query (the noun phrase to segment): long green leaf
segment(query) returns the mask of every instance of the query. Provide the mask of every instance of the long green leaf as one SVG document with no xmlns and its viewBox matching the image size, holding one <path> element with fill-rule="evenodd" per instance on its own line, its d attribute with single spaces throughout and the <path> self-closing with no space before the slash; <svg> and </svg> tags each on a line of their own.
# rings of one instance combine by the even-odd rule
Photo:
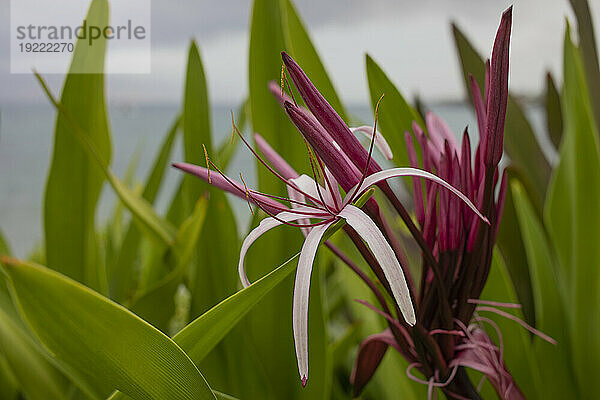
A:
<svg viewBox="0 0 600 400">
<path fill-rule="evenodd" d="M 48 360 L 39 347 L 20 326 L 0 308 L 0 353 L 6 357 L 7 363 L 28 399 L 33 400 L 38 400 L 64 399 L 69 386 L 69 382 L 62 373 L 57 370 Z"/>
<path fill-rule="evenodd" d="M 302 67 L 322 94 L 343 119 L 346 119 L 347 115 L 323 64 L 320 59 L 318 53 L 313 44 L 308 33 L 291 0 L 281 0 L 281 18 L 286 50 L 301 63 Z"/>
<path fill-rule="evenodd" d="M 134 223 L 130 223 L 120 247 L 117 257 L 117 261 L 110 275 L 110 294 L 112 299 L 120 302 L 132 295 L 134 289 L 135 263 L 139 247 L 142 237 L 141 232 Z M 149 203 L 153 204 L 163 180 L 164 174 L 169 161 L 169 157 L 180 125 L 180 118 L 178 117 L 171 127 L 166 137 L 160 147 L 160 151 L 155 160 L 151 171 L 147 179 L 142 195 Z"/>
<path fill-rule="evenodd" d="M 246 315 L 268 294 L 296 269 L 295 259 L 299 256 L 296 255 L 278 268 L 246 288 L 229 297 L 199 317 L 172 338 L 186 353 L 196 365 L 200 364 L 205 358 L 236 325 Z M 125 398 L 119 393 L 111 397 L 112 400 Z M 250 372 L 255 374 L 257 371 Z"/>
<path fill-rule="evenodd" d="M 396 165 L 405 166 L 409 164 L 404 135 L 406 131 L 412 132 L 412 124 L 415 120 L 421 127 L 425 126 L 419 114 L 409 105 L 400 92 L 377 63 L 367 54 L 366 57 L 366 70 L 372 107 L 374 108 L 382 95 L 385 94 L 385 99 L 381 102 L 378 115 L 378 126 L 390 145 L 394 154 L 394 162 Z"/>
<path fill-rule="evenodd" d="M 44 207 L 44 224 L 46 259 L 48 266 L 102 291 L 106 283 L 96 268 L 98 259 L 94 235 L 94 222 L 95 210 L 104 177 L 100 168 L 89 158 L 76 139 L 71 135 L 69 125 L 63 114 L 59 113 L 57 117 L 54 140 L 54 150 L 46 187 Z M 86 137 L 96 148 L 102 158 L 108 162 L 111 156 L 111 147 L 109 130 L 104 101 L 104 78 L 102 73 L 85 74 L 77 73 L 69 73 L 66 78 L 61 97 L 61 102 L 85 132 Z M 86 40 L 77 40 L 70 71 L 74 72 L 89 70 L 102 72 L 106 43 L 105 39 L 98 39 L 92 47 Z M 108 25 L 108 0 L 93 0 L 86 18 L 89 25 L 104 26 Z"/>
<path fill-rule="evenodd" d="M 566 303 L 570 325 L 574 368 L 582 396 L 595 393 L 596 366 L 600 363 L 600 310 L 597 306 L 600 292 L 600 221 L 600 157 L 597 134 L 582 62 L 577 48 L 572 42 L 567 28 L 564 45 L 564 80 L 562 97 L 564 128 L 559 164 L 554 173 L 545 210 L 545 220 L 559 260 L 561 278 L 567 287 Z"/>
<path fill-rule="evenodd" d="M 282 62 L 280 52 L 286 49 L 305 68 L 308 75 L 335 107 L 335 99 L 329 91 L 333 87 L 326 84 L 327 77 L 322 74 L 324 70 L 299 18 L 287 0 L 255 0 L 253 5 L 250 32 L 249 65 L 249 96 L 253 131 L 260 133 L 297 171 L 302 171 L 307 164 L 306 148 L 302 139 L 268 89 L 268 82 L 280 80 Z M 329 367 L 323 305 L 321 301 L 321 274 L 313 274 L 311 285 L 309 317 L 309 337 L 310 371 L 309 384 L 303 390 L 297 372 L 297 364 L 291 332 L 291 314 L 292 280 L 288 279 L 281 285 L 248 316 L 244 332 L 251 342 L 248 346 L 256 349 L 260 362 L 252 364 L 256 370 L 264 370 L 268 380 L 259 393 L 253 393 L 247 397 L 296 399 L 300 398 L 315 399 L 328 397 L 326 390 L 332 377 Z M 301 233 L 295 229 L 282 228 L 254 244 L 246 259 L 247 270 L 251 279 L 265 274 L 301 247 Z M 283 185 L 263 168 L 259 166 L 258 173 L 259 190 L 273 194 L 285 194 Z M 315 268 L 319 268 L 317 259 Z"/>
<path fill-rule="evenodd" d="M 166 263 L 176 266 L 165 277 L 136 297 L 130 309 L 142 318 L 167 333 L 168 324 L 174 314 L 175 308 L 174 298 L 176 290 L 185 274 L 198 240 L 205 219 L 207 208 L 206 198 L 202 196 L 196 205 L 194 211 L 182 225 L 176 237 L 172 248 L 168 249 L 166 254 L 162 257 Z"/>
<path fill-rule="evenodd" d="M 542 390 L 544 399 L 556 399 L 579 398 L 575 381 L 569 358 L 570 346 L 568 330 L 564 328 L 568 325 L 564 306 L 561 296 L 561 286 L 553 251 L 549 245 L 541 222 L 536 215 L 524 189 L 518 181 L 512 180 L 511 187 L 523 238 L 527 252 L 528 262 L 531 269 L 533 292 L 535 299 L 536 324 L 537 328 L 557 341 L 557 345 L 550 344 L 536 337 L 534 341 L 536 360 L 543 383 Z"/>
<path fill-rule="evenodd" d="M 587 0 L 569 0 L 576 17 L 583 64 L 589 86 L 593 112 L 594 112 L 597 130 L 600 134 L 600 70 L 596 40 L 594 33 L 594 25 L 592 19 L 592 14 Z"/>
<path fill-rule="evenodd" d="M 546 119 L 546 123 L 549 135 L 552 142 L 558 150 L 562 138 L 563 126 L 560 95 L 557 89 L 552 75 L 548 72 L 546 80 L 546 92 L 545 99 Z"/>
<path fill-rule="evenodd" d="M 504 348 L 503 358 L 509 371 L 524 394 L 525 398 L 540 399 L 542 383 L 532 346 L 531 335 L 522 326 L 507 318 L 488 312 L 481 311 L 480 314 L 493 320 L 498 326 L 502 335 Z M 488 279 L 481 296 L 483 300 L 511 303 L 517 303 L 515 290 L 508 273 L 506 265 L 500 254 L 496 251 L 493 256 L 492 264 Z M 517 317 L 523 319 L 523 314 L 517 309 L 513 314 Z M 493 332 L 493 328 L 485 325 L 489 332 Z M 492 398 L 483 392 L 483 398 Z M 490 336 L 495 339 L 495 334 Z"/>
<path fill-rule="evenodd" d="M 4 268 L 10 277 L 19 308 L 29 324 L 40 340 L 64 366 L 69 373 L 96 389 L 93 393 L 102 393 L 106 395 L 116 388 L 136 399 L 214 399 L 215 397 L 197 368 L 181 349 L 169 338 L 124 308 L 99 295 L 95 292 L 60 274 L 38 265 L 4 258 Z"/>
<path fill-rule="evenodd" d="M 295 270 L 297 254 L 275 270 L 246 288 L 227 298 L 195 320 L 172 338 L 188 355 L 196 363 L 201 362 L 204 358 L 239 321 L 270 292 Z"/>
<path fill-rule="evenodd" d="M 205 191 L 209 193 L 208 212 L 196 248 L 195 257 L 192 263 L 189 276 L 189 289 L 191 294 L 190 317 L 195 319 L 216 304 L 236 291 L 238 282 L 235 266 L 237 261 L 236 251 L 239 243 L 238 232 L 235 219 L 227 198 L 222 191 L 191 175 L 185 175 L 184 180 L 184 199 L 185 211 Z M 205 157 L 202 147 L 212 156 L 214 150 L 211 129 L 207 85 L 201 58 L 197 45 L 193 41 L 189 51 L 184 100 L 184 111 L 183 120 L 185 161 L 197 164 L 205 164 Z M 213 384 L 229 393 L 238 393 L 236 388 L 232 387 L 230 376 L 238 376 L 243 372 L 238 369 L 239 364 L 229 362 L 242 350 L 237 339 L 232 339 L 220 344 L 208 360 L 199 367 L 207 372 L 207 377 Z"/>
<path fill-rule="evenodd" d="M 120 199 L 133 215 L 134 219 L 138 222 L 140 227 L 159 242 L 168 246 L 172 243 L 175 234 L 175 230 L 170 224 L 155 213 L 152 207 L 148 202 L 126 186 L 110 169 L 106 159 L 104 159 L 92 142 L 88 140 L 85 130 L 76 121 L 65 106 L 55 99 L 41 76 L 36 74 L 37 77 L 46 94 L 53 104 L 64 118 L 66 123 L 70 127 L 66 131 L 72 134 L 74 138 L 78 140 L 90 159 L 98 166 Z"/>
</svg>

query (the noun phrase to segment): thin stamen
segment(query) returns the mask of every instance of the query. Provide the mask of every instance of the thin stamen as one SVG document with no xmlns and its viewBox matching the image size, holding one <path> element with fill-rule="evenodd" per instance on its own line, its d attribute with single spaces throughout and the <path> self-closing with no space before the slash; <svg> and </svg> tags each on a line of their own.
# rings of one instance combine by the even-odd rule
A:
<svg viewBox="0 0 600 400">
<path fill-rule="evenodd" d="M 241 179 L 245 189 L 246 194 L 246 198 L 248 206 L 253 217 L 255 216 L 252 208 L 250 203 L 249 192 L 249 191 L 241 173 L 239 175 Z"/>
<path fill-rule="evenodd" d="M 243 136 L 234 123 L 233 128 L 246 146 L 252 153 L 261 163 L 263 165 L 272 173 L 285 184 L 289 186 L 305 196 L 306 197 L 313 201 L 318 202 L 318 200 L 309 194 L 300 189 L 298 186 L 286 179 L 282 176 L 263 160 L 247 141 Z"/>
<path fill-rule="evenodd" d="M 202 145 L 204 152 L 206 164 L 207 169 L 208 181 L 209 184 L 212 184 L 211 178 L 211 174 L 209 164 L 209 159 L 208 154 L 206 148 L 204 144 L 202 144 Z"/>
<path fill-rule="evenodd" d="M 284 81 L 290 93 L 290 95 L 293 101 L 295 106 L 298 106 L 294 97 L 292 89 L 287 78 L 286 69 L 285 63 L 282 64 L 281 75 L 281 94 L 283 98 L 284 88 Z"/>
<path fill-rule="evenodd" d="M 372 154 L 377 131 L 378 111 L 380 104 L 386 93 L 383 93 L 376 104 L 373 130 L 373 134 L 371 140 L 367 161 L 360 181 L 358 185 L 357 184 L 357 189 L 361 186 L 365 179 L 368 173 L 370 162 L 372 158 Z M 358 193 L 356 191 L 353 195 L 351 202 L 354 201 L 354 197 Z"/>
<path fill-rule="evenodd" d="M 324 166 L 321 159 L 317 156 L 316 158 L 322 171 L 323 171 L 324 181 L 325 181 L 330 193 L 334 203 L 335 208 L 338 210 L 340 209 L 340 205 L 339 205 L 335 195 L 334 194 L 334 189 L 332 184 L 329 179 Z"/>
<path fill-rule="evenodd" d="M 310 164 L 312 169 L 315 182 L 316 189 L 319 196 L 325 208 L 331 215 L 335 215 L 335 213 L 331 211 L 327 204 L 326 203 L 321 192 L 320 186 L 318 182 L 315 167 L 313 162 L 312 157 L 309 157 Z M 309 154 L 313 154 L 311 153 L 309 152 Z"/>
<path fill-rule="evenodd" d="M 267 197 L 274 199 L 283 201 L 288 202 L 291 204 L 296 204 L 305 207 L 311 208 L 322 211 L 323 212 L 327 212 L 325 209 L 313 204 L 305 203 L 287 198 L 286 197 L 269 194 L 264 193 L 251 189 L 250 191 L 255 194 L 261 195 Z"/>
</svg>

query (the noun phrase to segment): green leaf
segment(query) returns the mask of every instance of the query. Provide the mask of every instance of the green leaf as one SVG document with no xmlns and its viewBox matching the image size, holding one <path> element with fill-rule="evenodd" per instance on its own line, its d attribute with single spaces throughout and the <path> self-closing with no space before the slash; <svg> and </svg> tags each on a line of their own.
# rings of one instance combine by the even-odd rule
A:
<svg viewBox="0 0 600 400">
<path fill-rule="evenodd" d="M 141 232 L 134 223 L 130 223 L 120 247 L 117 257 L 117 261 L 110 274 L 110 290 L 111 298 L 116 301 L 120 302 L 132 295 L 134 289 L 135 263 L 142 237 Z M 178 117 L 171 127 L 166 137 L 160 147 L 160 151 L 155 160 L 151 171 L 147 179 L 141 196 L 153 205 L 163 180 L 164 174 L 169 161 L 170 154 L 178 131 L 181 119 Z"/>
<path fill-rule="evenodd" d="M 59 113 L 56 121 L 53 156 L 46 186 L 44 209 L 44 224 L 46 259 L 50 267 L 70 277 L 100 290 L 104 290 L 106 282 L 104 277 L 96 269 L 98 258 L 94 234 L 94 219 L 96 206 L 104 178 L 101 169 L 90 159 L 70 132 L 70 126 L 63 114 Z M 104 101 L 104 77 L 102 73 L 106 43 L 105 39 L 98 39 L 91 47 L 86 40 L 78 40 L 76 45 L 70 70 L 63 87 L 61 102 L 85 132 L 86 140 L 93 144 L 102 158 L 108 162 L 111 156 L 111 147 L 109 130 Z M 86 18 L 89 25 L 104 26 L 108 25 L 108 0 L 93 0 Z M 89 68 L 99 73 L 77 73 Z"/>
<path fill-rule="evenodd" d="M 558 150 L 562 138 L 563 126 L 560 95 L 557 89 L 552 75 L 548 72 L 546 80 L 546 92 L 545 99 L 546 119 L 546 123 L 549 135 L 552 142 Z"/>
<path fill-rule="evenodd" d="M 342 104 L 312 42 L 308 33 L 291 0 L 281 0 L 281 17 L 283 32 L 286 48 L 289 54 L 300 62 L 303 69 L 310 78 L 313 83 L 342 118 L 346 120 L 346 114 Z"/>
<path fill-rule="evenodd" d="M 536 322 L 535 318 L 534 301 L 528 264 L 528 260 L 520 231 L 521 229 L 517 218 L 512 191 L 507 190 L 505 198 L 505 203 L 497 239 L 497 245 L 501 252 L 515 288 L 525 319 L 530 325 L 534 326 Z M 508 180 L 523 179 L 518 170 L 509 165 L 506 169 Z"/>
<path fill-rule="evenodd" d="M 295 270 L 297 254 L 285 263 L 267 275 L 218 304 L 188 325 L 173 337 L 173 341 L 179 345 L 196 365 L 200 364 L 205 358 L 242 319 L 246 315 L 268 294 Z M 121 393 L 116 393 L 110 400 L 115 400 L 125 398 Z M 256 376 L 257 371 L 249 371 L 252 375 Z"/>
<path fill-rule="evenodd" d="M 521 107 L 515 99 L 509 95 L 505 126 L 504 141 L 505 151 L 516 168 L 520 170 L 526 180 L 526 187 L 534 189 L 530 195 L 538 210 L 541 209 L 551 171 L 549 164 L 544 155 L 527 118 Z M 466 92 L 472 100 L 472 93 L 470 87 L 469 74 L 472 74 L 483 92 L 485 77 L 485 68 L 483 60 L 457 26 L 452 24 L 455 43 L 461 64 Z"/>
<path fill-rule="evenodd" d="M 594 25 L 592 19 L 592 14 L 587 0 L 569 0 L 573 10 L 577 19 L 578 34 L 582 56 L 582 59 L 591 98 L 591 105 L 595 118 L 597 130 L 600 134 L 600 71 L 596 41 L 594 33 Z"/>
<path fill-rule="evenodd" d="M 162 279 L 135 298 L 130 309 L 142 318 L 167 333 L 168 324 L 173 316 L 175 311 L 174 299 L 176 290 L 186 272 L 205 220 L 207 205 L 206 197 L 202 197 L 196 204 L 194 211 L 182 225 L 175 239 L 173 247 L 169 249 L 163 258 L 166 264 L 174 265 L 176 267 Z"/>
<path fill-rule="evenodd" d="M 310 78 L 338 111 L 342 112 L 332 93 L 320 61 L 294 9 L 287 0 L 255 0 L 252 11 L 249 56 L 249 96 L 253 131 L 261 134 L 290 165 L 301 172 L 307 164 L 306 147 L 301 137 L 268 89 L 268 82 L 280 79 L 282 62 L 280 54 L 284 49 L 301 64 Z M 255 349 L 260 361 L 253 364 L 252 369 L 263 369 L 268 379 L 267 384 L 260 388 L 262 392 L 240 397 L 263 398 L 315 399 L 329 397 L 327 389 L 332 378 L 327 348 L 328 341 L 321 298 L 321 274 L 313 274 L 311 285 L 309 316 L 309 335 L 310 373 L 308 386 L 303 389 L 300 383 L 291 331 L 292 321 L 291 317 L 292 279 L 288 279 L 281 285 L 248 316 L 244 331 L 251 341 L 247 346 Z M 295 251 L 301 247 L 301 233 L 296 229 L 282 229 L 270 233 L 253 245 L 246 259 L 247 270 L 251 279 L 265 274 Z M 283 185 L 263 168 L 259 166 L 257 175 L 260 191 L 277 195 L 285 193 Z M 319 258 L 314 267 L 319 269 Z"/>
<path fill-rule="evenodd" d="M 196 367 L 183 351 L 169 338 L 124 308 L 91 290 L 60 274 L 38 265 L 11 259 L 4 259 L 5 270 L 9 274 L 20 310 L 39 339 L 73 377 L 95 389 L 92 393 L 102 393 L 106 395 L 116 388 L 136 399 L 215 399 L 214 395 Z"/>
<path fill-rule="evenodd" d="M 132 214 L 140 227 L 159 242 L 168 246 L 172 243 L 175 234 L 175 230 L 168 222 L 157 215 L 150 204 L 119 180 L 110 169 L 107 162 L 98 151 L 92 142 L 88 139 L 85 131 L 72 116 L 68 110 L 64 105 L 55 99 L 41 76 L 38 74 L 35 75 L 42 86 L 46 94 L 53 104 L 64 118 L 66 123 L 70 128 L 65 130 L 73 135 L 79 142 L 89 157 L 100 169 L 108 181 L 119 198 Z"/>
<path fill-rule="evenodd" d="M 244 316 L 287 277 L 295 270 L 297 254 L 285 263 L 248 287 L 227 298 L 195 320 L 178 333 L 173 339 L 188 355 L 196 363 L 200 363 L 204 358 L 227 334 Z"/>
<path fill-rule="evenodd" d="M 566 300 L 570 327 L 573 356 L 572 361 L 581 393 L 594 393 L 595 369 L 600 362 L 600 310 L 597 306 L 600 289 L 600 223 L 600 157 L 597 134 L 580 54 L 570 38 L 570 32 L 567 27 L 564 45 L 564 79 L 562 99 L 564 126 L 563 138 L 560 150 L 560 160 L 552 179 L 545 210 L 545 221 L 558 256 L 560 276 L 567 288 Z"/>
<path fill-rule="evenodd" d="M 236 251 L 239 245 L 238 232 L 234 215 L 223 191 L 195 177 L 186 174 L 184 178 L 184 208 L 187 213 L 187 205 L 193 204 L 204 191 L 209 193 L 208 213 L 197 244 L 195 256 L 190 269 L 188 285 L 191 294 L 190 317 L 195 318 L 209 310 L 212 306 L 235 292 L 238 284 L 236 269 L 237 257 Z M 192 43 L 189 52 L 184 99 L 184 150 L 186 163 L 205 164 L 204 146 L 209 155 L 214 153 L 209 114 L 207 86 L 199 50 L 195 43 Z M 228 392 L 238 393 L 231 383 L 230 376 L 238 376 L 243 372 L 238 370 L 239 364 L 230 362 L 242 350 L 238 346 L 238 340 L 232 339 L 221 344 L 206 362 L 198 366 L 207 372 L 207 378 L 216 386 Z"/>
<path fill-rule="evenodd" d="M 62 373 L 57 370 L 49 361 L 38 344 L 34 343 L 30 336 L 0 308 L 0 354 L 4 354 L 7 364 L 29 400 L 38 400 L 64 399 L 69 386 L 69 382 Z"/>
<path fill-rule="evenodd" d="M 381 103 L 378 114 L 378 127 L 389 143 L 394 155 L 394 164 L 404 166 L 409 165 L 409 163 L 404 136 L 406 130 L 412 133 L 412 124 L 414 120 L 422 127 L 426 126 L 419 114 L 409 105 L 400 92 L 377 63 L 367 54 L 366 57 L 366 70 L 372 107 L 374 108 L 382 95 L 386 95 Z"/>
<path fill-rule="evenodd" d="M 20 395 L 20 391 L 19 384 L 10 367 L 6 359 L 0 350 L 0 398 L 8 400 L 14 400 L 18 399 Z"/>
<path fill-rule="evenodd" d="M 553 251 L 549 245 L 541 222 L 536 215 L 524 189 L 518 181 L 512 179 L 511 186 L 523 239 L 527 252 L 528 262 L 531 269 L 533 292 L 535 299 L 536 324 L 537 328 L 557 341 L 557 345 L 550 344 L 534 336 L 534 350 L 536 355 L 535 359 L 543 382 L 542 391 L 543 399 L 556 399 L 579 398 L 575 381 L 569 358 L 570 350 L 570 345 L 567 328 L 568 323 L 563 302 L 561 298 L 561 286 Z"/>
<path fill-rule="evenodd" d="M 509 371 L 521 389 L 526 398 L 538 399 L 544 397 L 540 396 L 542 383 L 532 346 L 531 335 L 519 324 L 505 317 L 481 310 L 480 315 L 492 319 L 498 326 L 502 334 L 504 350 L 503 358 Z M 500 302 L 513 303 L 517 302 L 515 291 L 507 270 L 506 265 L 499 252 L 495 251 L 493 256 L 491 270 L 480 299 Z M 488 330 L 490 337 L 498 343 L 497 338 L 490 333 L 494 330 L 488 325 L 484 325 Z M 519 310 L 515 310 L 512 314 L 522 319 L 523 315 Z M 483 398 L 490 398 L 484 392 Z"/>
</svg>

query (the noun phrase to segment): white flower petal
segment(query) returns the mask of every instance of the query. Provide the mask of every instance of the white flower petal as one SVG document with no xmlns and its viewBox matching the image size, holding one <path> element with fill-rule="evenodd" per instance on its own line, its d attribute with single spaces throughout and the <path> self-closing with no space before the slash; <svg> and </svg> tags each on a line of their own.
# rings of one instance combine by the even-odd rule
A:
<svg viewBox="0 0 600 400">
<path fill-rule="evenodd" d="M 243 287 L 247 287 L 251 284 L 248 279 L 246 273 L 244 262 L 246 254 L 250 246 L 263 234 L 273 228 L 283 224 L 274 218 L 270 217 L 262 220 L 259 225 L 248 234 L 244 240 L 241 247 L 238 267 L 238 271 Z M 288 212 L 282 212 L 276 215 L 277 218 L 283 221 L 288 222 L 305 219 L 309 216 L 306 214 Z M 301 211 L 314 214 L 315 210 L 304 207 L 295 208 L 295 211 Z M 314 215 L 310 215 L 310 217 L 314 217 Z"/>
<path fill-rule="evenodd" d="M 305 174 L 303 174 L 298 177 L 290 180 L 301 190 L 310 196 L 320 204 L 321 202 L 321 198 L 317 190 L 317 186 L 314 179 Z M 334 203 L 332 195 L 329 190 L 326 190 L 323 186 L 319 185 L 319 189 L 327 206 L 331 209 L 335 208 L 334 207 Z"/>
<path fill-rule="evenodd" d="M 347 205 L 339 214 L 361 237 L 367 244 L 380 264 L 385 276 L 389 283 L 395 299 L 406 322 L 411 326 L 416 323 L 416 317 L 409 291 L 402 268 L 389 244 L 374 222 L 360 209 L 352 205 Z"/>
<path fill-rule="evenodd" d="M 384 136 L 377 130 L 374 144 L 384 156 L 386 159 L 391 160 L 393 159 L 393 153 L 391 149 Z M 350 128 L 353 133 L 357 132 L 361 133 L 370 140 L 372 140 L 373 134 L 373 127 L 367 126 L 359 126 L 361 127 Z"/>
<path fill-rule="evenodd" d="M 304 386 L 308 377 L 308 314 L 310 283 L 312 268 L 317 249 L 323 235 L 326 230 L 333 222 L 314 227 L 309 233 L 303 245 L 298 264 L 295 281 L 293 303 L 293 329 L 296 353 L 300 377 Z"/>
<path fill-rule="evenodd" d="M 446 181 L 431 173 L 420 169 L 412 168 L 392 168 L 377 172 L 366 177 L 358 189 L 356 186 L 349 190 L 344 203 L 346 205 L 369 188 L 371 186 L 393 177 L 400 177 L 404 176 L 419 177 L 430 180 L 442 186 L 450 191 L 462 200 L 468 207 L 472 209 L 475 214 L 484 221 L 488 222 L 488 219 L 482 215 L 475 205 L 469 200 L 467 196 Z"/>
</svg>

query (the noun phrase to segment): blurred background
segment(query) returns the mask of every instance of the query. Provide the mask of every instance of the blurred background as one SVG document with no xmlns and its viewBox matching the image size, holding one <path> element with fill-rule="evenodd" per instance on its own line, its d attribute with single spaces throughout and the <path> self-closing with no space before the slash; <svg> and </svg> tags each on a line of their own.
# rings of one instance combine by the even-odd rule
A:
<svg viewBox="0 0 600 400">
<path fill-rule="evenodd" d="M 427 106 L 445 118 L 456 133 L 475 120 L 463 102 L 465 95 L 451 31 L 451 22 L 457 23 L 483 55 L 491 48 L 500 15 L 510 4 L 514 4 L 513 36 L 511 43 L 511 90 L 526 101 L 527 109 L 538 132 L 544 129 L 535 101 L 542 91 L 545 71 L 551 71 L 557 82 L 561 83 L 562 36 L 566 18 L 572 18 L 568 0 L 477 1 L 457 0 L 428 0 L 417 2 L 382 0 L 371 0 L 367 8 L 363 0 L 296 0 L 295 4 L 345 105 L 359 119 L 372 123 L 365 74 L 364 57 L 367 52 L 382 66 L 400 90 L 409 98 L 419 97 Z M 122 177 L 134 153 L 138 157 L 136 176 L 143 178 L 160 140 L 179 111 L 182 100 L 186 57 L 190 39 L 195 38 L 198 42 L 206 71 L 213 116 L 212 126 L 216 136 L 225 139 L 231 133 L 229 110 L 236 110 L 246 97 L 248 90 L 248 36 L 251 2 L 242 0 L 207 1 L 203 0 L 152 1 L 152 73 L 144 75 L 107 75 L 107 94 L 113 141 L 113 168 Z M 0 1 L 0 141 L 0 222 L 17 256 L 23 257 L 42 237 L 42 207 L 44 188 L 51 153 L 55 114 L 31 74 L 10 74 L 9 35 L 9 0 Z M 241 149 L 229 169 L 236 175 L 241 169 L 254 182 L 249 153 Z M 116 200 L 106 189 L 99 208 L 98 225 L 109 215 Z M 46 76 L 56 94 L 62 85 L 63 75 Z M 593 21 L 600 22 L 600 2 L 590 2 Z M 242 222 L 249 212 L 242 202 L 236 212 Z M 174 185 L 176 172 L 170 171 L 167 181 L 169 189 Z M 159 199 L 159 209 L 168 199 Z M 173 161 L 181 159 L 177 153 Z"/>
</svg>

